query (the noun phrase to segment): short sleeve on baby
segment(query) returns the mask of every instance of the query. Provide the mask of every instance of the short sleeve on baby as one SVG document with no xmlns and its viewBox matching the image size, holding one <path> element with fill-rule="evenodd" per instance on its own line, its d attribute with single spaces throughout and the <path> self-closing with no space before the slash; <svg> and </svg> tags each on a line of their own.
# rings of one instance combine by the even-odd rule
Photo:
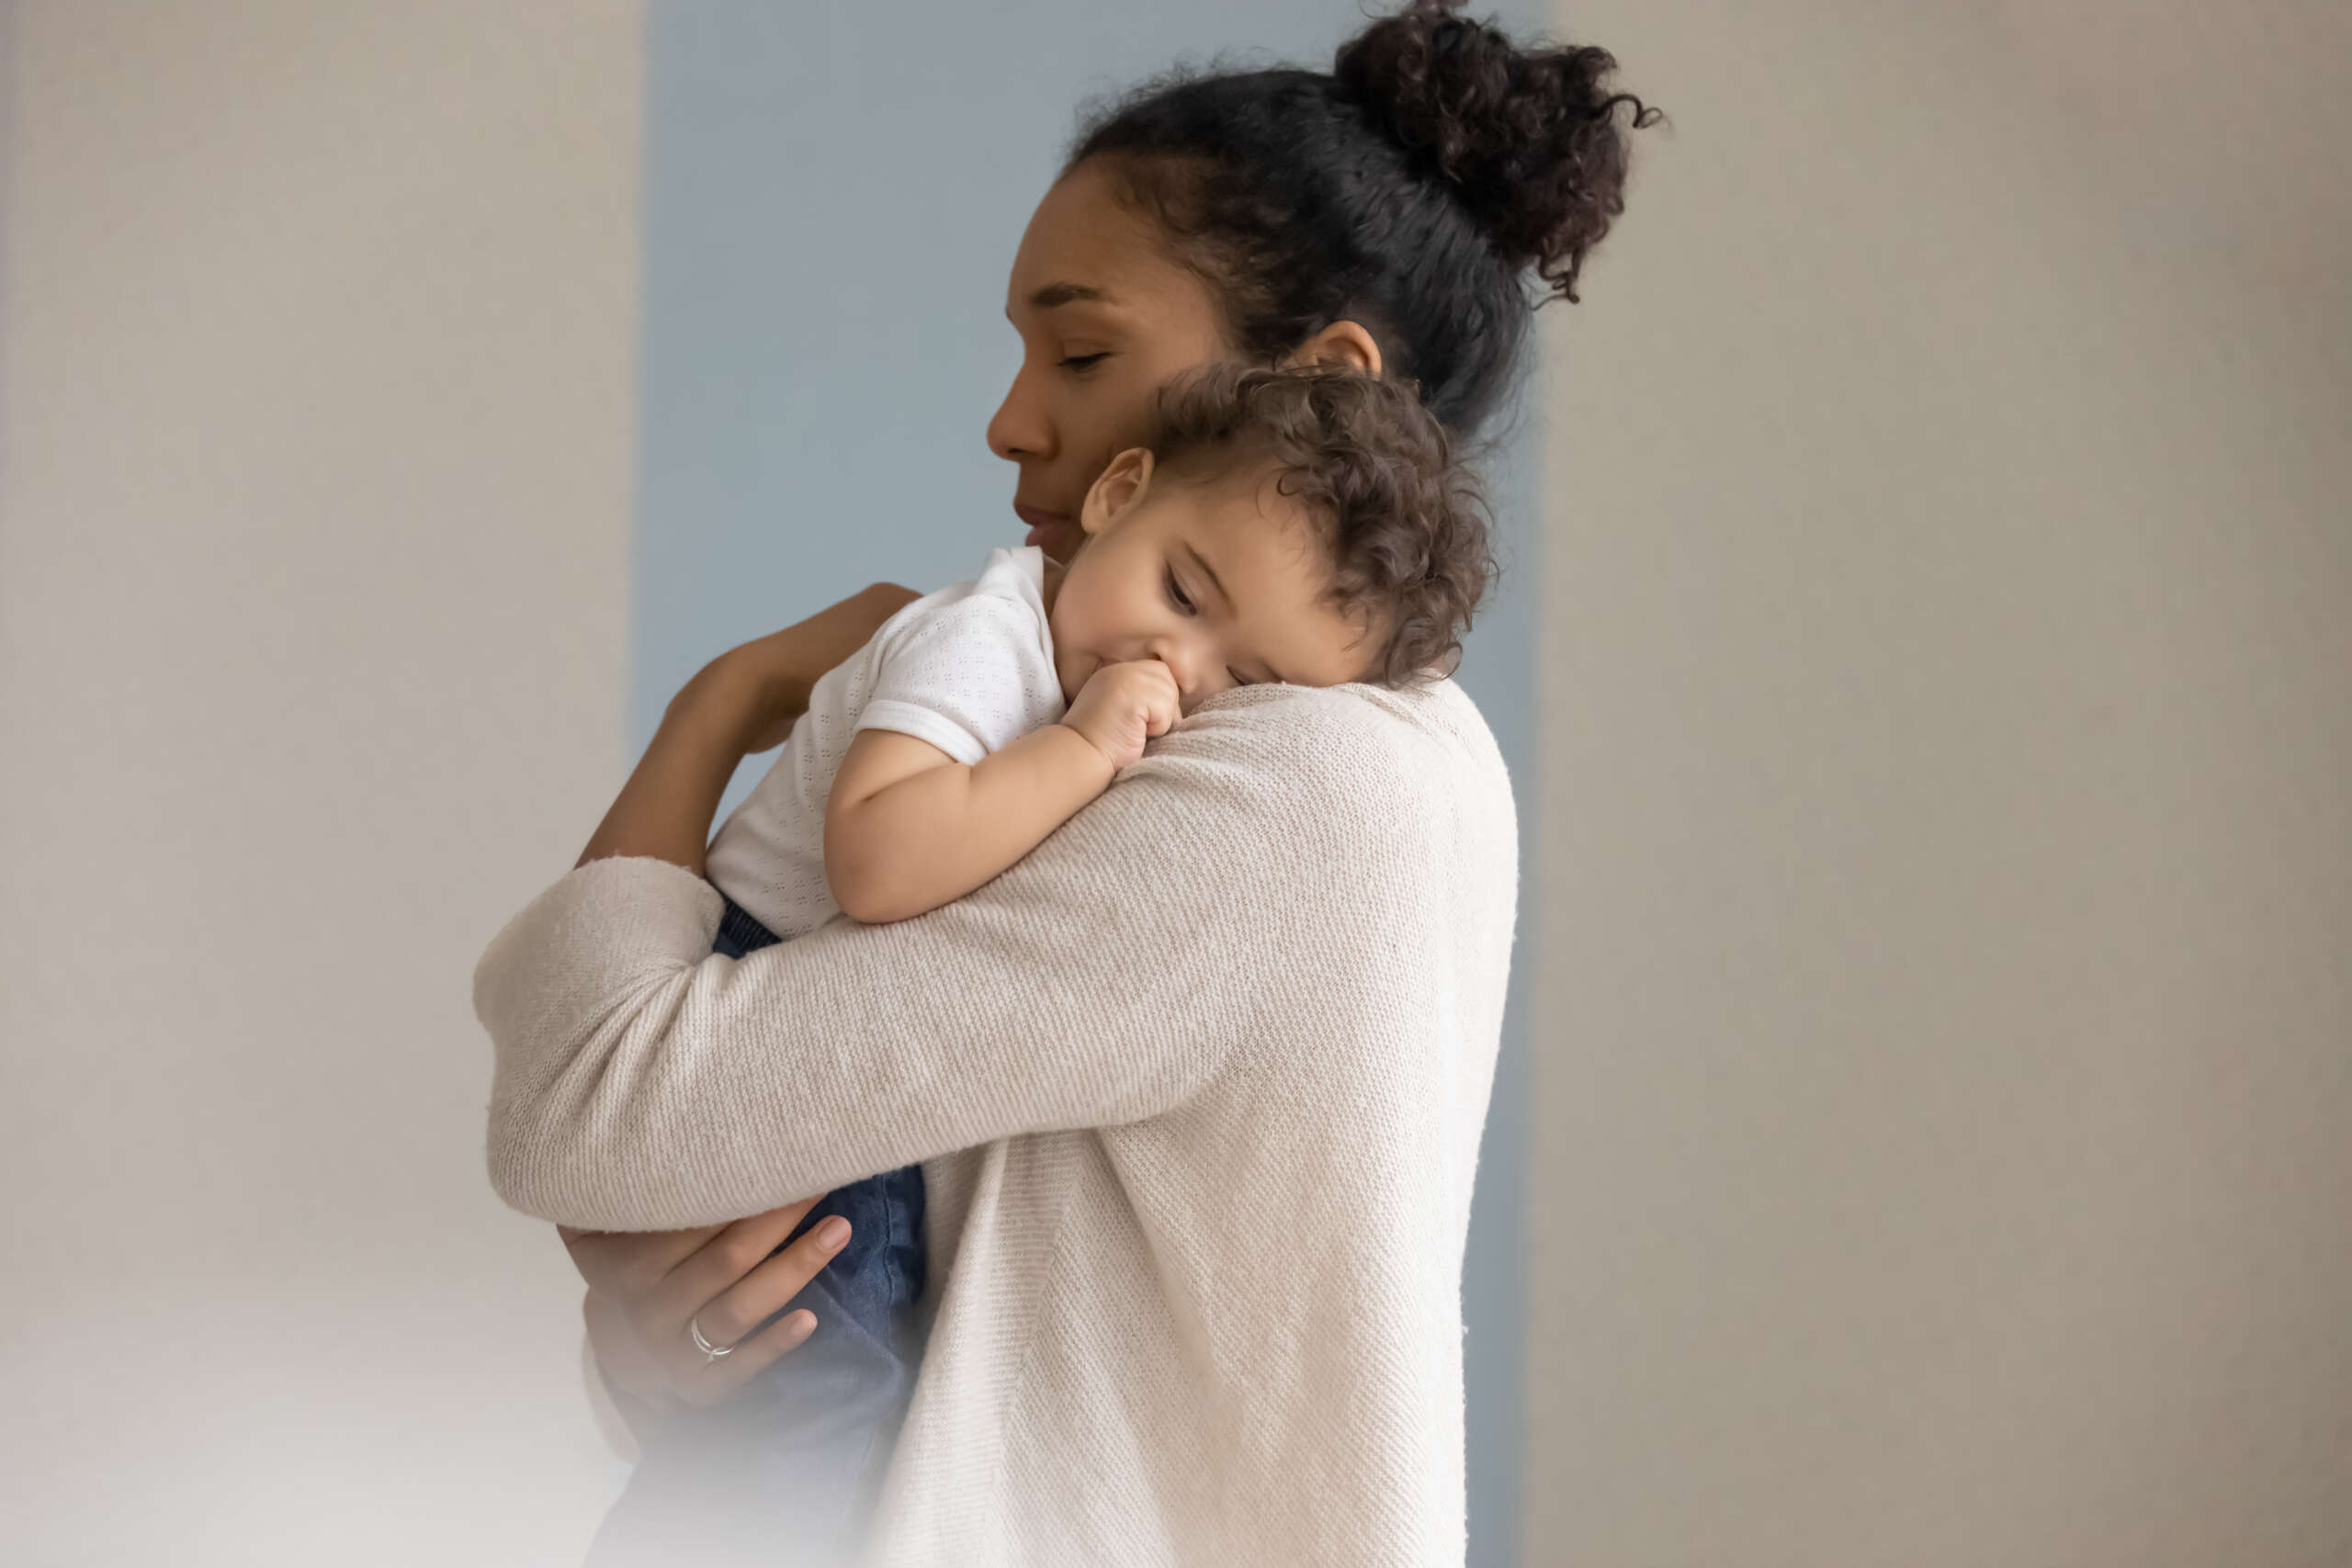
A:
<svg viewBox="0 0 2352 1568">
<path fill-rule="evenodd" d="M 892 628 L 854 729 L 881 728 L 914 736 L 932 744 L 960 763 L 974 763 L 1030 730 L 1059 719 L 1065 708 L 1042 606 L 1035 584 L 1021 580 L 1015 552 L 1001 551 L 968 594 L 926 607 L 924 615 Z"/>
</svg>

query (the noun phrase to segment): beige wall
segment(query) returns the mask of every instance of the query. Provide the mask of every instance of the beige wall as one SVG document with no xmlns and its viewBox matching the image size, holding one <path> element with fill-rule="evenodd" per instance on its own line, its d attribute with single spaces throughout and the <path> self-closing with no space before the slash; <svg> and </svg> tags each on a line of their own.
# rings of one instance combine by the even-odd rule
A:
<svg viewBox="0 0 2352 1568">
<path fill-rule="evenodd" d="M 1563 21 L 1611 48 L 1678 126 L 1645 133 L 1631 211 L 1555 334 L 1540 926 L 1527 1556 L 1535 1564 L 2324 1564 L 2352 1560 L 2352 222 L 2341 6 L 1606 4 Z M 616 1478 L 580 1415 L 558 1248 L 494 1202 L 479 1171 L 486 1058 L 464 982 L 490 930 L 571 856 L 622 769 L 639 55 L 636 6 L 27 4 L 0 9 L 7 102 L 0 184 L 0 1153 L 9 1288 L 0 1310 L 0 1556 L 12 1562 L 571 1562 Z"/>
<path fill-rule="evenodd" d="M 7 1190 L 0 1336 L 0 1558 L 13 1563 L 572 1563 L 616 1478 L 582 1415 L 564 1306 L 572 1280 L 551 1234 L 500 1208 L 481 1169 L 488 1055 L 468 1002 L 470 964 L 499 921 L 571 858 L 622 771 L 640 41 L 633 4 L 345 6 L 280 0 L 179 6 L 35 0 L 6 13 L 7 118 L 0 198 L 0 1178 Z"/>
<path fill-rule="evenodd" d="M 2352 1562 L 2352 455 L 2351 11 L 2333 0 L 1885 6 L 1596 1 L 1562 13 L 1679 123 L 1645 134 L 1626 223 L 1589 274 L 1586 306 L 1555 312 L 1544 688 L 1543 916 L 1535 1043 L 1527 1560 L 1538 1564 L 2215 1568 Z"/>
</svg>

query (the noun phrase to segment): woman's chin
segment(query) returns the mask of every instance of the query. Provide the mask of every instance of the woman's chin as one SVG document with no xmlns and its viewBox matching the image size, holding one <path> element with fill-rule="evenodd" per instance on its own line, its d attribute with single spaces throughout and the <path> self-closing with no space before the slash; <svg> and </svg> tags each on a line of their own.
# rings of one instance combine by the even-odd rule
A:
<svg viewBox="0 0 2352 1568">
<path fill-rule="evenodd" d="M 1057 564 L 1067 565 L 1086 536 L 1075 524 L 1057 521 L 1032 526 L 1024 541 L 1024 545 L 1040 547 L 1047 558 Z"/>
</svg>

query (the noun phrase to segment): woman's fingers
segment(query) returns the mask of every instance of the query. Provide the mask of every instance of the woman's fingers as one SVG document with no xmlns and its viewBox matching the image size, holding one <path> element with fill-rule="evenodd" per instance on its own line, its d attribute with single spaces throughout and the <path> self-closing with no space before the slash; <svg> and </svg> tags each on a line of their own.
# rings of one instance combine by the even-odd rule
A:
<svg viewBox="0 0 2352 1568">
<path fill-rule="evenodd" d="M 850 1237 L 849 1223 L 838 1215 L 831 1215 L 739 1280 L 731 1281 L 695 1311 L 695 1319 L 706 1339 L 718 1347 L 737 1343 L 792 1301 L 838 1253 Z"/>
<path fill-rule="evenodd" d="M 850 1235 L 847 1221 L 832 1215 L 681 1320 L 662 1348 L 669 1382 L 682 1398 L 698 1405 L 712 1405 L 732 1395 L 742 1384 L 804 1341 L 818 1325 L 808 1309 L 797 1310 L 762 1330 L 760 1325 L 785 1307 L 840 1250 Z M 707 1344 L 730 1350 L 711 1359 L 694 1343 L 696 1331 Z"/>
<path fill-rule="evenodd" d="M 611 1382 L 640 1398 L 654 1402 L 663 1393 L 703 1405 L 718 1403 L 805 1339 L 817 1325 L 806 1309 L 762 1329 L 836 1255 L 848 1237 L 847 1223 L 832 1216 L 779 1253 L 777 1249 L 824 1194 L 820 1194 L 727 1224 L 662 1233 L 598 1233 L 559 1227 L 574 1264 L 592 1288 L 587 1308 L 591 1342 Z M 707 1344 L 734 1349 L 714 1360 L 692 1342 L 697 1327 Z"/>
<path fill-rule="evenodd" d="M 689 1403 L 706 1407 L 724 1402 L 752 1379 L 804 1342 L 816 1325 L 814 1314 L 804 1309 L 791 1313 L 749 1340 L 738 1345 L 730 1354 L 695 1371 L 682 1382 L 680 1392 Z"/>
<path fill-rule="evenodd" d="M 698 1304 L 756 1266 L 797 1224 L 820 1195 L 727 1224 L 660 1232 L 594 1232 L 560 1224 L 556 1227 L 578 1269 L 592 1290 L 632 1303 L 642 1317 L 644 1299 L 657 1292 L 667 1296 L 677 1288 L 673 1277 L 686 1264 L 712 1269 L 714 1243 L 741 1260 L 730 1272 L 721 1261 L 712 1271 L 725 1276 L 707 1285 L 693 1304 Z"/>
<path fill-rule="evenodd" d="M 746 1278 L 773 1254 L 823 1195 L 820 1195 L 737 1221 L 712 1234 L 696 1250 L 677 1261 L 665 1278 L 661 1291 L 665 1303 L 679 1314 L 691 1314 Z"/>
<path fill-rule="evenodd" d="M 821 1198 L 822 1194 L 722 1226 L 675 1264 L 654 1290 L 640 1292 L 628 1304 L 628 1320 L 638 1340 L 659 1358 L 664 1381 L 678 1396 L 698 1404 L 716 1404 L 805 1338 L 816 1323 L 806 1310 L 755 1334 L 822 1269 L 846 1239 L 846 1223 L 831 1217 L 779 1253 L 776 1249 Z M 707 1345 L 733 1350 L 712 1360 L 694 1343 L 696 1330 Z"/>
<path fill-rule="evenodd" d="M 657 1288 L 674 1269 L 728 1227 L 713 1226 L 670 1232 L 594 1232 L 558 1226 L 576 1269 L 593 1291 L 625 1300 L 639 1297 Z"/>
</svg>

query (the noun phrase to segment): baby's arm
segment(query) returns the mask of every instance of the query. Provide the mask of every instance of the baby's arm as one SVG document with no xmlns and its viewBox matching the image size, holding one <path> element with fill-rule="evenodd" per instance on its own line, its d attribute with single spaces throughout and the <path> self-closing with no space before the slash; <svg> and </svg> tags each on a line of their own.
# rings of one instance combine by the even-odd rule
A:
<svg viewBox="0 0 2352 1568">
<path fill-rule="evenodd" d="M 1165 732 L 1178 716 L 1177 687 L 1165 663 L 1142 660 L 1097 669 L 1063 720 L 1032 731 L 972 764 L 962 764 L 926 740 L 884 728 L 859 731 L 836 773 L 825 816 L 824 859 L 829 885 L 840 908 L 859 922 L 882 923 L 907 919 L 959 898 L 1007 869 L 1107 787 L 1118 771 L 1139 757 L 1145 738 Z"/>
</svg>

